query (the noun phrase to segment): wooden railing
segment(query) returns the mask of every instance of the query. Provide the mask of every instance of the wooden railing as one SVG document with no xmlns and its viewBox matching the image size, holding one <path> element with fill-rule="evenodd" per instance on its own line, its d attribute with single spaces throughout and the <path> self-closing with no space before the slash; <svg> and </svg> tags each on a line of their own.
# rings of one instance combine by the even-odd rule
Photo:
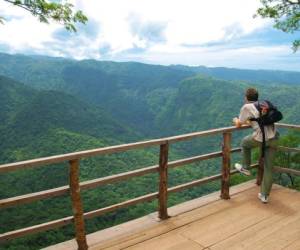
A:
<svg viewBox="0 0 300 250">
<path fill-rule="evenodd" d="M 221 128 L 198 132 L 165 138 L 108 147 L 48 157 L 25 161 L 8 164 L 0 165 L 0 173 L 6 173 L 12 171 L 46 165 L 56 163 L 69 162 L 69 185 L 43 191 L 0 200 L 0 208 L 4 208 L 70 193 L 73 211 L 73 216 L 66 217 L 61 219 L 5 233 L 0 235 L 0 242 L 5 242 L 9 240 L 30 234 L 48 230 L 74 223 L 78 249 L 88 249 L 85 230 L 85 219 L 89 219 L 117 209 L 143 202 L 158 199 L 158 212 L 159 218 L 163 220 L 169 218 L 167 204 L 168 194 L 213 181 L 221 178 L 221 193 L 220 195 L 222 199 L 229 199 L 229 183 L 230 175 L 237 173 L 237 170 L 230 170 L 230 157 L 232 153 L 241 151 L 240 148 L 231 149 L 231 135 L 233 131 L 246 129 L 250 126 L 244 126 L 240 128 L 231 127 Z M 152 146 L 160 146 L 160 151 L 159 164 L 157 165 L 119 174 L 83 182 L 79 182 L 79 177 L 80 159 L 101 155 L 127 151 L 129 150 L 145 148 Z M 84 213 L 80 192 L 81 190 L 93 188 L 103 185 L 155 172 L 159 172 L 159 185 L 158 192 L 152 193 L 110 206 Z M 200 161 L 216 158 L 222 157 L 223 161 L 222 166 L 222 172 L 216 175 L 207 177 L 187 183 L 168 188 L 168 169 L 173 168 Z M 180 141 L 184 141 L 199 137 L 214 135 L 223 133 L 223 142 L 222 151 L 192 157 L 169 162 L 168 155 L 170 145 Z M 300 125 L 276 124 L 277 127 L 288 128 L 300 130 Z M 281 148 L 281 150 L 293 150 L 299 153 L 299 149 L 293 149 Z M 257 167 L 259 164 L 253 164 L 252 168 Z M 281 167 L 280 171 L 285 171 Z"/>
</svg>

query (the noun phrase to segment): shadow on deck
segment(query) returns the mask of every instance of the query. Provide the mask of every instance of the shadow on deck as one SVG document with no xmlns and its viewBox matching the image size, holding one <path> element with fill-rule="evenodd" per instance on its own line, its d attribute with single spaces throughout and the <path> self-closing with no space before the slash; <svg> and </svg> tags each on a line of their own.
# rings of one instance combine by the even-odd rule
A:
<svg viewBox="0 0 300 250">
<path fill-rule="evenodd" d="M 170 219 L 162 221 L 158 221 L 156 213 L 110 228 L 87 235 L 89 249 L 141 249 L 162 250 L 167 249 L 171 250 L 216 249 L 271 249 L 300 249 L 300 192 L 275 185 L 273 187 L 269 204 L 263 204 L 258 200 L 257 195 L 259 188 L 252 180 L 231 188 L 231 200 L 220 200 L 220 192 L 215 193 L 169 208 Z M 75 239 L 46 248 L 50 250 L 57 250 L 78 249 Z"/>
</svg>

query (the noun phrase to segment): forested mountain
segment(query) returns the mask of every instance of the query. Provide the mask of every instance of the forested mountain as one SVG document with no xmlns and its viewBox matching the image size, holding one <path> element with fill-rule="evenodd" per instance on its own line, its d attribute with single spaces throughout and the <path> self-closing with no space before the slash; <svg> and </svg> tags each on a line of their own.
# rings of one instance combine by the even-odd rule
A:
<svg viewBox="0 0 300 250">
<path fill-rule="evenodd" d="M 169 116 L 171 110 L 166 111 L 170 106 L 173 99 L 181 91 L 186 88 L 180 83 L 184 80 L 197 74 L 208 75 L 224 80 L 240 80 L 231 88 L 225 86 L 230 83 L 224 81 L 219 84 L 218 93 L 225 91 L 230 98 L 225 99 L 232 103 L 228 106 L 241 105 L 243 97 L 243 89 L 237 86 L 258 85 L 260 89 L 269 88 L 273 90 L 273 86 L 280 84 L 279 89 L 283 88 L 283 83 L 294 86 L 297 90 L 300 85 L 300 72 L 274 71 L 246 70 L 219 68 L 176 66 L 149 65 L 135 62 L 121 63 L 114 62 L 89 60 L 78 61 L 59 58 L 29 56 L 0 54 L 0 74 L 10 77 L 34 88 L 61 91 L 72 95 L 104 110 L 113 118 L 150 137 L 159 136 L 176 132 L 162 130 L 160 124 L 165 115 Z M 211 99 L 218 102 L 212 102 L 214 107 L 224 105 L 219 101 L 218 94 L 210 91 Z M 202 94 L 198 98 L 196 94 L 191 93 L 190 97 L 197 100 L 197 109 L 206 111 L 199 100 Z M 198 81 L 197 93 L 201 91 L 207 81 Z M 213 122 L 220 126 L 225 119 L 221 118 Z M 186 101 L 188 97 L 184 97 L 186 102 L 185 107 L 190 103 L 196 108 L 195 102 Z M 266 98 L 272 99 L 272 91 L 268 91 Z M 287 95 L 282 95 L 279 90 L 279 99 L 285 99 Z M 203 128 L 205 127 L 191 124 L 192 127 Z M 232 110 L 238 113 L 238 108 Z M 180 102 L 184 102 L 179 95 Z M 213 124 L 204 122 L 210 126 Z M 194 89 L 197 84 L 193 84 Z M 231 94 L 231 89 L 235 94 Z"/>
<path fill-rule="evenodd" d="M 36 57 L 12 56 L 4 54 L 0 54 L 0 73 L 22 82 L 27 85 L 40 89 L 57 90 L 71 94 L 90 103 L 101 107 L 108 111 L 111 115 L 120 121 L 125 122 L 134 128 L 140 130 L 145 134 L 153 135 L 148 133 L 153 127 L 153 121 L 158 107 L 157 103 L 163 101 L 175 87 L 177 87 L 180 81 L 189 76 L 194 75 L 194 73 L 180 70 L 174 70 L 170 67 L 162 66 L 149 65 L 131 62 L 127 63 L 105 62 L 100 62 L 92 60 L 76 61 L 44 57 Z"/>
<path fill-rule="evenodd" d="M 68 94 L 61 92 L 36 90 L 15 81 L 6 77 L 0 76 L 0 102 L 1 108 L 0 112 L 1 126 L 0 159 L 5 162 L 19 160 L 10 154 L 11 150 L 17 149 L 29 156 L 23 155 L 23 158 L 37 157 L 36 152 L 33 156 L 31 153 L 37 151 L 47 155 L 51 154 L 66 153 L 69 149 L 60 148 L 59 150 L 51 149 L 43 150 L 43 147 L 48 147 L 47 138 L 51 138 L 50 134 L 55 130 L 60 130 L 66 133 L 76 133 L 83 135 L 97 138 L 104 141 L 104 144 L 123 141 L 131 141 L 139 138 L 138 133 L 134 132 L 128 127 L 114 120 L 110 115 L 106 113 L 100 108 L 96 108 Z"/>
<path fill-rule="evenodd" d="M 232 118 L 238 114 L 243 101 L 244 90 L 251 85 L 257 87 L 263 99 L 271 100 L 284 114 L 283 122 L 299 124 L 300 116 L 300 84 L 297 79 L 299 72 L 289 72 L 253 71 L 230 69 L 218 69 L 198 67 L 149 65 L 131 62 L 123 63 L 88 60 L 79 61 L 56 58 L 0 54 L 0 135 L 0 164 L 38 157 L 125 143 L 231 125 Z M 68 164 L 59 164 L 23 171 L 0 175 L 0 199 L 66 185 L 68 181 Z M 80 177 L 82 181 L 158 164 L 158 147 L 145 150 L 138 150 L 114 155 L 82 160 Z M 33 204 L 3 210 L 0 219 L 0 233 L 70 215 L 71 211 L 69 197 L 63 197 L 38 202 Z M 147 175 L 130 181 L 106 186 L 84 193 L 85 212 L 148 193 L 157 191 L 157 175 Z M 155 203 L 147 203 L 100 217 L 88 223 L 88 231 L 92 232 L 153 211 L 156 207 Z M 34 249 L 68 239 L 73 237 L 72 227 L 63 229 L 14 241 L 3 249 Z M 195 164 L 191 166 L 170 171 L 169 185 L 171 186 L 215 173 L 220 172 L 220 160 Z M 178 146 L 171 147 L 170 160 L 171 160 L 221 149 L 221 136 L 208 139 L 202 138 L 191 143 L 182 143 Z M 218 183 L 214 186 L 201 187 L 174 195 L 170 197 L 170 205 L 189 199 L 218 188 Z M 11 218 L 19 217 L 18 224 L 11 223 Z M 268 84 L 263 83 L 268 78 Z"/>
<path fill-rule="evenodd" d="M 248 82 L 266 84 L 281 84 L 300 85 L 300 72 L 287 71 L 273 70 L 255 70 L 241 69 L 218 67 L 213 67 L 197 66 L 193 67 L 180 65 L 172 65 L 171 67 L 175 69 L 185 70 L 191 72 L 199 73 L 218 78 L 229 80 L 247 81 Z"/>
<path fill-rule="evenodd" d="M 141 138 L 139 134 L 117 122 L 99 108 L 95 108 L 68 94 L 51 90 L 36 90 L 15 81 L 9 78 L 0 76 L 0 100 L 1 108 L 0 112 L 1 122 L 0 132 L 1 136 L 0 145 L 0 157 L 1 163 L 10 162 L 46 156 L 119 144 L 128 141 L 135 141 Z M 68 163 L 58 164 L 9 173 L 0 175 L 0 199 L 6 198 L 61 186 L 68 185 Z M 59 198 L 40 201 L 29 205 L 18 206 L 14 208 L 2 209 L 0 219 L 0 233 L 26 226 L 28 226 L 63 217 L 71 214 L 70 200 L 67 195 Z M 150 151 L 141 151 L 120 154 L 110 157 L 96 157 L 81 162 L 81 181 L 126 171 L 146 165 L 154 165 L 157 161 L 157 155 Z M 125 198 L 137 196 L 142 192 L 155 189 L 156 182 L 151 181 L 151 175 L 142 179 L 143 184 L 148 182 L 147 186 L 135 189 L 135 183 L 123 183 L 85 192 L 85 210 L 99 209 L 99 201 L 102 206 L 112 204 Z M 24 239 L 12 241 L 5 245 L 0 245 L 0 249 L 37 249 L 67 239 L 67 235 L 72 235 L 72 226 L 66 228 L 62 231 L 54 230 L 45 234 L 30 236 Z M 131 212 L 124 212 L 110 219 L 110 215 L 93 221 L 88 230 L 95 230 L 122 220 L 131 216 Z M 137 210 L 134 214 L 138 214 Z"/>
<path fill-rule="evenodd" d="M 260 99 L 267 99 L 274 103 L 284 114 L 283 122 L 291 122 L 297 123 L 300 119 L 300 114 L 295 110 L 299 109 L 300 99 L 300 86 L 277 85 L 273 86 L 269 86 L 257 84 L 252 84 L 232 82 L 205 76 L 196 76 L 182 81 L 179 87 L 166 106 L 163 112 L 161 113 L 157 123 L 164 127 L 168 126 L 170 130 L 184 132 L 207 129 L 217 127 L 228 126 L 232 117 L 238 115 L 240 108 L 243 104 L 245 89 L 250 86 L 255 86 L 260 90 Z"/>
</svg>

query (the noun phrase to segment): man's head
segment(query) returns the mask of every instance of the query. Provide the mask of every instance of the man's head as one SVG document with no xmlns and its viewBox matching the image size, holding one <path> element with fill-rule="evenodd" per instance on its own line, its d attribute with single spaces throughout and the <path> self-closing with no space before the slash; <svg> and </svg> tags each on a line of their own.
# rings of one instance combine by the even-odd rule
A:
<svg viewBox="0 0 300 250">
<path fill-rule="evenodd" d="M 254 102 L 258 100 L 258 95 L 259 97 L 258 91 L 254 88 L 248 88 L 245 93 L 245 97 L 248 102 Z"/>
</svg>

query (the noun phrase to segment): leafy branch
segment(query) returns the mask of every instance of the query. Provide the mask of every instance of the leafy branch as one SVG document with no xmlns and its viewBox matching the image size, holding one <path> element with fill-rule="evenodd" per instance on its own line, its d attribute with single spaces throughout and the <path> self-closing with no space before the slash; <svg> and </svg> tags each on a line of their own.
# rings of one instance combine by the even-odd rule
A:
<svg viewBox="0 0 300 250">
<path fill-rule="evenodd" d="M 259 16 L 265 18 L 269 18 L 274 19 L 275 23 L 273 27 L 287 33 L 293 33 L 300 30 L 300 0 L 260 0 L 263 6 L 257 10 L 255 17 Z M 300 47 L 300 39 L 294 40 L 292 49 L 295 53 Z"/>
<path fill-rule="evenodd" d="M 2 0 L 12 4 L 15 6 L 22 8 L 38 18 L 40 22 L 45 23 L 49 23 L 50 21 L 54 21 L 62 24 L 68 31 L 75 32 L 77 31 L 75 25 L 77 22 L 85 24 L 89 19 L 84 15 L 82 11 L 73 12 L 74 5 L 66 1 L 64 3 L 50 2 L 43 0 Z M 3 17 L 0 17 L 0 23 L 3 23 L 4 19 Z"/>
</svg>

